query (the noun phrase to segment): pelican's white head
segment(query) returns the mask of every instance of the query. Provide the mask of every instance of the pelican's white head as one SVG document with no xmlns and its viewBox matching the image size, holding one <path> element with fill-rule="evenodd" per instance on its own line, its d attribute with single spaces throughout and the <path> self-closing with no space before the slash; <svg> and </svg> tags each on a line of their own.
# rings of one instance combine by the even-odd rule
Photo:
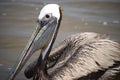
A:
<svg viewBox="0 0 120 80">
<path fill-rule="evenodd" d="M 51 18 L 49 17 L 53 16 L 57 18 L 57 23 L 61 16 L 61 9 L 59 5 L 57 4 L 48 4 L 42 8 L 38 17 L 39 20 L 42 20 L 44 18 Z"/>
</svg>

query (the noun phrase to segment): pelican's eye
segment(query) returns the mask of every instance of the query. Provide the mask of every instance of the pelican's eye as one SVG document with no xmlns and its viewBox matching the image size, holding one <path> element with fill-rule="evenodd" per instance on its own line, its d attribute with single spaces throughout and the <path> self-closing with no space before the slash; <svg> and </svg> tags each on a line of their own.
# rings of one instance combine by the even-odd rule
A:
<svg viewBox="0 0 120 80">
<path fill-rule="evenodd" d="M 46 18 L 50 18 L 50 15 L 48 14 L 45 15 Z"/>
<path fill-rule="evenodd" d="M 52 14 L 50 13 L 48 14 L 46 14 L 45 17 L 47 19 L 51 18 Z"/>
</svg>

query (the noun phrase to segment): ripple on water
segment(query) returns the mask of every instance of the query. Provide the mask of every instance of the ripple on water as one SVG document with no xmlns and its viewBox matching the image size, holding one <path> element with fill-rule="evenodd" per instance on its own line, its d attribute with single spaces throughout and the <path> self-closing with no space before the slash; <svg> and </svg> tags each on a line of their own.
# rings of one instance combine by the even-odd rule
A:
<svg viewBox="0 0 120 80">
<path fill-rule="evenodd" d="M 118 20 L 114 20 L 113 23 L 115 24 L 119 24 L 120 22 Z"/>
<path fill-rule="evenodd" d="M 0 64 L 0 67 L 4 65 L 2 64 Z"/>
<path fill-rule="evenodd" d="M 1 15 L 3 16 L 7 16 L 7 13 L 2 13 Z"/>
<path fill-rule="evenodd" d="M 108 25 L 108 22 L 104 22 L 102 23 L 104 26 Z"/>
</svg>

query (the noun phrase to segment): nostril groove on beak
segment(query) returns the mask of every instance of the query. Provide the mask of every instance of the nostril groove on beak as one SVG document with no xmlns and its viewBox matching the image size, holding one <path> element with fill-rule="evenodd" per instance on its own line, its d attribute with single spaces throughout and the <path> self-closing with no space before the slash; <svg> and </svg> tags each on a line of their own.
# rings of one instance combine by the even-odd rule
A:
<svg viewBox="0 0 120 80">
<path fill-rule="evenodd" d="M 48 22 L 49 21 L 43 20 L 39 20 L 38 18 L 37 22 L 37 24 L 38 22 L 41 27 L 45 26 Z"/>
<path fill-rule="evenodd" d="M 41 27 L 45 26 L 48 22 L 45 20 L 41 20 L 43 21 L 39 21 L 39 23 L 41 26 Z"/>
</svg>

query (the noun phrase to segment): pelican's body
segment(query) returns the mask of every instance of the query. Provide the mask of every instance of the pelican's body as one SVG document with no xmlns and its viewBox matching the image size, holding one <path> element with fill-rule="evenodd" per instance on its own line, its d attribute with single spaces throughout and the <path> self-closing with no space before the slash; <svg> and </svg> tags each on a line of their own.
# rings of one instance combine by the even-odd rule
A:
<svg viewBox="0 0 120 80">
<path fill-rule="evenodd" d="M 120 44 L 116 42 L 109 40 L 106 36 L 91 32 L 80 33 L 73 35 L 66 39 L 64 41 L 51 51 L 54 42 L 56 38 L 61 21 L 62 17 L 62 11 L 60 6 L 56 4 L 47 4 L 47 5 L 43 7 L 38 18 L 38 23 L 39 25 L 37 29 L 33 35 L 28 43 L 28 44 L 23 51 L 18 63 L 14 69 L 12 70 L 10 75 L 9 80 L 13 80 L 20 71 L 32 54 L 36 51 L 40 49 L 41 50 L 39 58 L 28 66 L 25 71 L 25 74 L 27 78 L 32 78 L 33 76 L 33 80 L 81 80 L 108 80 L 117 79 L 118 75 L 120 75 Z"/>
<path fill-rule="evenodd" d="M 80 33 L 73 35 L 66 39 L 55 48 L 54 47 L 50 54 L 50 55 L 48 58 L 48 67 L 47 71 L 49 72 L 49 76 L 50 78 L 45 80 L 78 80 L 76 79 L 83 80 L 116 80 L 116 78 L 118 78 L 120 74 L 120 44 L 119 44 L 108 39 L 109 38 L 105 35 L 101 35 L 96 33 L 90 32 L 86 32 L 84 33 Z M 25 72 L 26 76 L 29 76 L 34 74 L 34 65 L 36 64 L 36 60 L 34 63 L 32 63 L 27 67 Z"/>
</svg>

